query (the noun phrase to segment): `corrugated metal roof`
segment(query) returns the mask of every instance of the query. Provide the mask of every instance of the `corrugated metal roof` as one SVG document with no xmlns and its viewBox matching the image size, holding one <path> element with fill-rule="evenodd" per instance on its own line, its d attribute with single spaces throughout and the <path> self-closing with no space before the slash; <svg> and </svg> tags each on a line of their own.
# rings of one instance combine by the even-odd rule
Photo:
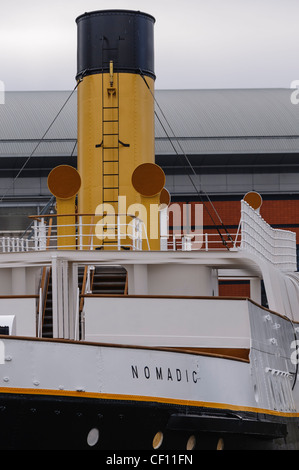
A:
<svg viewBox="0 0 299 470">
<path fill-rule="evenodd" d="M 259 89 L 237 90 L 224 89 L 226 90 L 157 90 L 155 95 L 158 105 L 156 111 L 166 129 L 169 136 L 175 135 L 179 140 L 180 146 L 174 138 L 173 143 L 178 153 L 182 153 L 180 145 L 185 153 L 191 155 L 210 154 L 299 152 L 299 106 L 291 103 L 291 89 Z M 5 104 L 0 105 L 0 156 L 29 156 L 71 93 L 70 91 L 25 91 L 23 92 L 5 92 Z M 58 117 L 46 136 L 47 141 L 40 144 L 34 154 L 42 156 L 64 156 L 73 154 L 77 133 L 77 100 L 75 92 Z M 158 119 L 156 119 L 156 155 L 168 155 L 176 153 Z M 166 122 L 158 107 L 162 109 Z M 169 123 L 172 131 L 168 128 Z"/>
<path fill-rule="evenodd" d="M 299 106 L 291 103 L 291 89 L 263 89 L 227 90 L 168 90 L 156 92 L 156 98 L 171 127 L 175 136 L 183 138 L 179 141 L 184 151 L 188 154 L 223 153 L 254 153 L 299 152 Z M 172 154 L 171 144 L 165 140 L 165 132 L 158 122 L 156 128 L 156 154 Z"/>
<path fill-rule="evenodd" d="M 22 92 L 5 92 L 5 104 L 0 105 L 0 140 L 5 139 L 21 140 L 26 139 L 40 139 L 44 134 L 55 117 L 71 94 L 70 91 L 26 91 Z M 55 139 L 76 138 L 77 126 L 77 100 L 76 93 L 74 93 L 47 134 L 46 138 L 51 139 Z"/>
<path fill-rule="evenodd" d="M 224 90 L 168 90 L 156 92 L 156 98 L 163 111 L 171 120 L 174 131 L 176 136 L 203 137 L 224 137 L 281 136 L 299 134 L 299 105 L 291 104 L 291 89 L 248 89 L 242 90 L 226 89 Z M 164 132 L 158 129 L 157 138 Z"/>
</svg>

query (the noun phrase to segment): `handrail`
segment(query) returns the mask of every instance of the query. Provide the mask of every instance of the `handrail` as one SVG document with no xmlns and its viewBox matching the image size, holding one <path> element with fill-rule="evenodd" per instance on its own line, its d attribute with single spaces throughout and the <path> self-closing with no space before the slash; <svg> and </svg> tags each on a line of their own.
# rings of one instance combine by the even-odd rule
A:
<svg viewBox="0 0 299 470">
<path fill-rule="evenodd" d="M 161 247 L 162 251 L 209 251 L 224 251 L 223 244 L 219 237 L 218 233 L 215 232 L 211 233 L 205 232 L 201 234 L 192 234 L 180 235 L 171 233 L 166 236 L 161 236 L 160 239 L 165 241 Z M 35 251 L 55 249 L 57 236 L 55 232 L 57 227 L 56 225 L 52 225 L 51 230 L 47 235 L 43 235 L 45 239 L 43 245 L 35 244 L 35 240 L 23 240 L 13 237 L 0 237 L 0 252 L 18 252 Z M 85 248 L 94 249 L 93 245 L 88 234 L 83 234 L 83 229 L 90 227 L 90 224 L 81 224 L 82 232 L 78 231 L 76 235 L 77 237 L 76 242 L 71 248 L 75 250 L 80 249 L 80 243 L 83 249 L 83 237 L 89 238 Z M 241 231 L 237 234 L 231 233 L 235 238 L 234 242 L 227 240 L 229 248 L 233 250 L 239 249 L 241 242 Z M 63 235 L 65 240 L 74 235 Z M 119 250 L 122 246 L 118 247 L 116 243 L 112 246 Z M 70 227 L 67 225 L 60 225 L 60 227 Z M 38 233 L 38 228 L 35 229 Z"/>
<path fill-rule="evenodd" d="M 255 254 L 261 258 L 266 260 L 273 265 L 283 271 L 297 271 L 296 237 L 296 233 L 288 230 L 275 229 L 268 224 L 246 201 L 241 200 L 241 224 L 242 238 L 241 249 Z"/>
<path fill-rule="evenodd" d="M 91 250 L 103 248 L 104 244 L 108 247 L 112 246 L 118 250 L 125 248 L 135 250 L 141 250 L 143 238 L 147 243 L 147 248 L 150 249 L 145 226 L 142 220 L 135 215 L 131 214 L 96 214 L 80 213 L 58 214 L 41 214 L 28 216 L 32 219 L 34 237 L 30 240 L 11 237 L 4 237 L 0 238 L 0 251 L 2 243 L 2 252 L 27 251 L 37 251 L 55 249 L 64 249 L 79 250 L 86 249 Z M 54 218 L 57 218 L 57 223 L 53 224 Z M 110 224 L 108 217 L 113 217 Z M 70 223 L 68 223 L 68 218 L 71 218 Z M 60 223 L 59 218 L 63 218 Z"/>
<path fill-rule="evenodd" d="M 115 217 L 119 216 L 123 217 L 125 216 L 127 217 L 139 219 L 136 215 L 131 214 L 119 213 L 111 214 L 107 213 L 101 213 L 97 214 L 93 213 L 92 214 L 88 213 L 79 213 L 75 212 L 77 213 L 57 214 L 58 213 L 47 214 L 29 215 L 28 218 L 32 218 L 33 219 L 38 220 L 41 218 L 48 218 L 53 217 L 51 218 L 60 217 L 80 217 L 78 216 L 87 217 L 110 217 L 108 216 Z"/>
<path fill-rule="evenodd" d="M 189 251 L 209 251 L 213 250 L 222 251 L 227 251 L 227 248 L 223 246 L 223 242 L 218 233 L 216 232 L 203 232 L 201 233 L 191 233 L 181 234 L 171 233 L 164 237 L 161 237 L 161 239 L 165 240 L 165 247 L 167 243 L 167 250 L 178 251 L 176 250 Z M 237 234 L 232 233 L 229 235 L 235 236 L 235 240 L 227 239 L 227 245 L 230 250 L 237 250 L 241 243 L 241 236 L 240 232 L 236 233 Z M 225 238 L 225 234 L 223 237 Z"/>
</svg>

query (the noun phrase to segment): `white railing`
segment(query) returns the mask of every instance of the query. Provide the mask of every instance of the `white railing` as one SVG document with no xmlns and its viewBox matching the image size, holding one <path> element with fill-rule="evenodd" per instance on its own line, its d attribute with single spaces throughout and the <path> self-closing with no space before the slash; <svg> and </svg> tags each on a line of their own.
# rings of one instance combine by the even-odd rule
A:
<svg viewBox="0 0 299 470">
<path fill-rule="evenodd" d="M 150 249 L 145 227 L 143 223 L 138 217 L 119 214 L 110 223 L 107 215 L 103 216 L 83 214 L 64 216 L 63 222 L 57 223 L 58 217 L 52 214 L 34 217 L 32 234 L 26 238 L 4 236 L 0 237 L 0 252 L 37 251 L 55 249 L 91 250 L 100 249 L 104 245 L 117 250 L 126 249 L 135 250 Z M 222 233 L 217 232 L 181 233 L 165 234 L 161 239 L 161 251 L 223 251 L 241 249 L 255 254 L 271 263 L 283 271 L 293 272 L 297 271 L 296 234 L 287 230 L 273 229 L 258 213 L 242 199 L 241 204 L 241 217 L 239 227 L 236 233 Z M 72 217 L 73 223 L 66 223 L 68 217 Z M 56 220 L 56 224 L 52 223 Z"/>
<path fill-rule="evenodd" d="M 235 245 L 228 237 L 223 235 L 223 241 L 218 233 L 204 233 L 199 235 L 171 235 L 168 237 L 161 237 L 161 250 L 164 251 L 216 251 L 221 251 L 233 248 Z M 47 225 L 37 224 L 34 230 L 34 235 L 30 239 L 26 239 L 10 237 L 4 237 L 0 238 L 0 252 L 35 251 L 40 251 L 50 249 L 57 249 L 57 234 L 49 235 L 45 234 L 45 227 L 48 229 Z M 131 247 L 132 250 L 142 250 L 142 240 L 140 236 L 140 226 L 136 231 L 136 235 L 131 235 L 131 242 L 128 246 L 122 242 L 122 238 L 118 237 L 117 242 L 105 243 L 105 246 L 111 246 L 119 250 L 126 246 Z M 72 249 L 81 250 L 87 248 L 91 250 L 96 249 L 97 245 L 96 241 L 97 237 L 93 233 L 90 237 L 90 242 L 85 243 L 83 233 L 81 229 L 74 245 L 67 244 L 64 246 Z M 78 224 L 83 231 L 83 227 L 90 227 L 90 224 Z M 239 232 L 237 245 L 239 246 L 241 234 Z M 53 231 L 57 230 L 57 225 L 52 225 Z M 68 237 L 72 237 L 72 235 L 63 235 L 62 238 Z M 231 236 L 235 237 L 238 235 L 232 232 Z M 67 224 L 59 227 L 69 227 Z M 148 246 L 148 241 L 146 238 L 146 246 Z M 59 248 L 63 248 L 62 244 Z"/>
<path fill-rule="evenodd" d="M 296 240 L 296 233 L 287 230 L 275 229 L 270 226 L 246 201 L 241 200 L 241 215 L 240 228 L 242 236 L 241 241 L 241 249 L 255 254 L 271 263 L 283 271 L 297 271 Z"/>
<path fill-rule="evenodd" d="M 241 234 L 232 232 L 228 235 L 222 232 L 220 237 L 219 232 L 202 232 L 204 233 L 188 234 L 181 235 L 179 234 L 172 234 L 167 237 L 163 237 L 163 243 L 160 243 L 164 250 L 183 251 L 220 251 L 232 249 L 241 244 Z"/>
<path fill-rule="evenodd" d="M 2 236 L 0 239 L 0 248 L 3 253 L 8 252 L 20 252 L 29 251 L 29 247 L 30 243 L 28 239 L 25 239 L 20 237 Z"/>
<path fill-rule="evenodd" d="M 143 250 L 143 241 L 145 241 L 146 249 L 150 249 L 144 224 L 138 217 L 119 214 L 115 218 L 116 220 L 109 224 L 109 215 L 72 214 L 68 214 L 58 221 L 58 215 L 45 215 L 34 217 L 33 222 L 32 233 L 25 238 L 5 237 L 0 237 L 0 251 L 4 253 L 51 250 L 56 249 L 90 250 L 101 249 L 105 243 L 105 247 L 112 247 L 118 250 L 124 249 L 139 250 Z"/>
</svg>

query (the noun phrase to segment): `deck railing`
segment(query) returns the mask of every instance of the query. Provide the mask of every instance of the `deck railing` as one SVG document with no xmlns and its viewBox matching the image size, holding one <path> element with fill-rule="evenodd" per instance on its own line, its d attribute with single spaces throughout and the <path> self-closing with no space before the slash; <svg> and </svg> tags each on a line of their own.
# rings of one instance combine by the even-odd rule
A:
<svg viewBox="0 0 299 470">
<path fill-rule="evenodd" d="M 237 245 L 224 235 L 222 240 L 217 232 L 209 233 L 208 232 L 201 234 L 187 234 L 185 235 L 171 234 L 167 237 L 161 237 L 161 251 L 209 251 L 214 250 L 221 251 L 231 249 L 241 245 L 241 234 L 232 233 L 233 241 L 237 235 Z M 54 250 L 58 248 L 57 241 L 57 225 L 53 224 L 51 228 L 51 234 L 48 233 L 49 227 L 46 223 L 38 223 L 34 225 L 34 235 L 30 238 L 0 236 L 0 252 L 6 253 L 11 252 L 39 251 L 46 250 Z M 60 244 L 59 249 L 63 248 L 79 250 L 87 249 L 91 250 L 98 249 L 103 245 L 98 245 L 97 238 L 94 233 L 87 239 L 87 235 L 79 232 L 76 237 L 76 242 L 73 244 Z M 139 226 L 136 230 L 136 235 L 131 235 L 129 244 L 124 242 L 124 237 L 117 237 L 112 241 L 107 240 L 105 246 L 113 247 L 118 250 L 126 248 L 133 250 L 142 250 L 142 239 Z M 79 224 L 79 228 L 92 228 L 94 224 Z M 72 235 L 62 235 L 61 237 L 65 240 L 74 236 Z M 69 228 L 69 225 L 61 225 L 60 228 Z M 148 240 L 146 236 L 146 250 L 148 247 Z"/>
<path fill-rule="evenodd" d="M 25 237 L 18 237 L 4 236 L 0 237 L 0 252 L 36 251 L 56 249 L 91 250 L 100 249 L 105 246 L 117 250 L 127 249 L 132 250 L 150 249 L 145 225 L 138 217 L 121 214 L 116 214 L 110 223 L 109 215 L 73 214 L 66 215 L 57 223 L 59 216 L 52 214 L 32 217 L 33 221 L 33 230 L 32 235 Z M 284 271 L 297 271 L 296 233 L 286 230 L 274 229 L 250 206 L 242 199 L 241 204 L 241 216 L 238 230 L 230 234 L 212 230 L 196 233 L 168 233 L 161 238 L 161 251 L 188 251 L 233 250 L 240 249 L 254 254 L 269 262 Z"/>
<path fill-rule="evenodd" d="M 228 235 L 221 233 L 221 237 L 218 232 L 210 230 L 209 232 L 197 233 L 175 234 L 171 234 L 167 237 L 163 237 L 163 241 L 161 244 L 164 248 L 164 250 L 183 251 L 220 251 L 233 249 L 240 246 L 241 242 L 241 233 L 233 232 Z"/>
<path fill-rule="evenodd" d="M 278 268 L 283 271 L 297 271 L 296 233 L 288 230 L 274 229 L 264 220 L 258 212 L 253 209 L 246 201 L 241 200 L 241 214 L 240 229 L 242 234 L 241 245 L 241 249 L 253 253 L 266 260 Z"/>
<path fill-rule="evenodd" d="M 45 215 L 33 216 L 32 235 L 25 237 L 13 237 L 2 236 L 0 239 L 0 249 L 3 253 L 16 252 L 54 250 L 58 249 L 89 250 L 100 249 L 104 246 L 113 248 L 119 250 L 123 249 L 138 250 L 143 250 L 143 240 L 147 249 L 149 248 L 148 238 L 144 224 L 138 217 L 127 215 L 117 214 L 114 220 L 109 221 L 109 215 L 75 214 L 60 215 L 52 214 Z"/>
</svg>

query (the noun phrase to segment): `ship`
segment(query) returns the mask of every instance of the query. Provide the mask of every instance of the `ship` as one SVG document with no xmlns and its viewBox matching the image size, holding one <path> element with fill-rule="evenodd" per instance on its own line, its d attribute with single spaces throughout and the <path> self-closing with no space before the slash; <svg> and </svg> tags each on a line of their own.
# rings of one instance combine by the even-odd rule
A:
<svg viewBox="0 0 299 470">
<path fill-rule="evenodd" d="M 82 14 L 76 20 L 78 34 L 76 87 L 78 110 L 78 168 L 62 164 L 51 170 L 47 179 L 52 202 L 39 215 L 32 215 L 29 228 L 22 237 L 3 237 L 0 241 L 1 310 L 0 319 L 0 449 L 5 450 L 79 450 L 132 451 L 166 452 L 208 450 L 295 450 L 299 448 L 299 394 L 298 371 L 299 314 L 299 279 L 296 256 L 296 233 L 273 228 L 261 216 L 262 197 L 254 191 L 247 193 L 240 202 L 240 222 L 236 235 L 217 233 L 216 243 L 199 229 L 194 233 L 169 233 L 170 217 L 183 217 L 184 206 L 172 204 L 163 170 L 155 163 L 154 18 L 145 12 L 126 10 L 100 10 Z M 225 297 L 219 295 L 219 281 L 225 279 L 250 280 L 250 297 Z M 203 203 L 197 203 L 197 228 L 202 224 Z"/>
</svg>

